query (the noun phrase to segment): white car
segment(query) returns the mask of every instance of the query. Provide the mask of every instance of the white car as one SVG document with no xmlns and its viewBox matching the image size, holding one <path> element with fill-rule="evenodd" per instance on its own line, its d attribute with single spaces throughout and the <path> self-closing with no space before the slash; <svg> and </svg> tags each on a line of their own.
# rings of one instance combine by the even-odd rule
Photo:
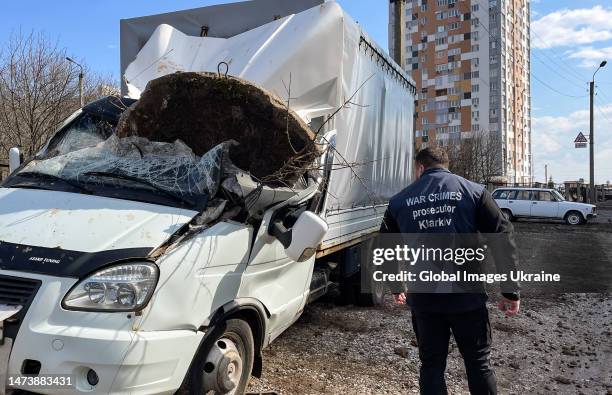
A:
<svg viewBox="0 0 612 395">
<path fill-rule="evenodd" d="M 568 201 L 557 191 L 553 189 L 529 188 L 511 188 L 500 188 L 495 190 L 492 195 L 498 205 L 509 220 L 513 220 L 520 218 L 561 219 L 572 225 L 585 224 L 588 220 L 597 216 L 595 205 Z"/>
</svg>

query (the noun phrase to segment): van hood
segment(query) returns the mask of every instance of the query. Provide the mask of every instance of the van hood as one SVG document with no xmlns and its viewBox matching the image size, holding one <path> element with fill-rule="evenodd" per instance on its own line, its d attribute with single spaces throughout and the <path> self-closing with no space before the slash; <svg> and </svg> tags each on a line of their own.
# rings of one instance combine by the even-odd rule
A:
<svg viewBox="0 0 612 395">
<path fill-rule="evenodd" d="M 195 216 L 197 212 L 190 210 L 125 200 L 64 192 L 26 189 L 0 188 L 0 268 L 3 269 L 35 271 L 38 266 L 62 267 L 65 269 L 53 271 L 48 268 L 41 271 L 68 275 L 64 260 L 76 261 L 82 260 L 81 264 L 71 270 L 77 275 L 82 271 L 80 265 L 90 268 L 97 265 L 83 263 L 94 259 L 101 265 L 117 260 L 135 257 L 145 257 Z M 19 258 L 20 264 L 15 264 L 15 257 Z"/>
</svg>

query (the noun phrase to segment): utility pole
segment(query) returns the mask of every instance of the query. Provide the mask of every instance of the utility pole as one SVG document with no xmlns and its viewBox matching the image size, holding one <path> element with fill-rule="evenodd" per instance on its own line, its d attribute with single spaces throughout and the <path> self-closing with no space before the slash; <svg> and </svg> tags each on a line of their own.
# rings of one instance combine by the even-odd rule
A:
<svg viewBox="0 0 612 395">
<path fill-rule="evenodd" d="M 548 164 L 545 164 L 545 185 L 548 185 Z"/>
<path fill-rule="evenodd" d="M 606 66 L 607 61 L 603 60 L 596 71 L 594 72 L 593 77 L 590 83 L 590 129 L 589 142 L 590 164 L 590 181 L 589 185 L 590 189 L 589 198 L 589 202 L 593 204 L 597 204 L 597 195 L 595 187 L 594 176 L 594 99 L 595 77 L 596 73 L 602 68 Z"/>
<path fill-rule="evenodd" d="M 84 70 L 82 66 L 71 58 L 66 56 L 66 60 L 76 65 L 80 68 L 79 77 L 79 90 L 80 108 L 84 107 Z"/>
</svg>

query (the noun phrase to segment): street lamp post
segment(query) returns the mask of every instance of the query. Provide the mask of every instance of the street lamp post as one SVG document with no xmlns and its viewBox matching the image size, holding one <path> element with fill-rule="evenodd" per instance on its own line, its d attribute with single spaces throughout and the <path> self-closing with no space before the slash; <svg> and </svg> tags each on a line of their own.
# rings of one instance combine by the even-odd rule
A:
<svg viewBox="0 0 612 395">
<path fill-rule="evenodd" d="M 605 59 L 601 63 L 595 72 L 594 71 L 593 77 L 590 83 L 590 133 L 589 140 L 590 162 L 590 203 L 596 204 L 597 200 L 596 198 L 597 196 L 595 188 L 594 175 L 594 98 L 595 76 L 598 71 L 602 68 L 606 66 L 607 62 Z"/>
<path fill-rule="evenodd" d="M 80 68 L 79 79 L 79 88 L 80 108 L 84 107 L 84 70 L 82 66 L 71 58 L 66 56 L 66 60 L 74 64 Z"/>
</svg>

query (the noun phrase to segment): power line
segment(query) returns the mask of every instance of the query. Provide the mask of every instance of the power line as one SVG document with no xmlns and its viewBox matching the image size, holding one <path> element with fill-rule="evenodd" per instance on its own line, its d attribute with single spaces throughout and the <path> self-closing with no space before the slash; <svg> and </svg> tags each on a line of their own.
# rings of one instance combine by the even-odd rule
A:
<svg viewBox="0 0 612 395">
<path fill-rule="evenodd" d="M 582 95 L 580 96 L 574 95 L 570 95 L 562 92 L 554 88 L 545 82 L 539 79 L 535 74 L 531 73 L 531 76 L 540 83 L 556 93 L 567 97 L 574 98 L 583 98 L 588 96 L 589 94 Z"/>
<path fill-rule="evenodd" d="M 523 70 L 527 72 L 535 79 L 543 85 L 555 92 L 561 95 L 572 98 L 582 98 L 588 96 L 588 94 L 584 95 L 570 95 L 562 92 L 551 86 L 542 80 L 537 77 L 532 71 L 528 69 L 524 66 L 520 66 Z M 476 19 L 477 23 L 488 33 L 490 41 L 496 42 L 499 46 L 501 37 L 494 37 L 488 28 L 484 26 L 480 20 Z M 501 11 L 494 12 L 499 16 L 501 13 Z M 562 79 L 564 77 L 557 73 Z"/>
<path fill-rule="evenodd" d="M 562 59 L 553 51 L 551 51 L 556 58 L 560 60 L 560 62 L 555 62 L 555 63 L 568 70 L 576 76 L 582 81 L 583 77 L 572 68 L 566 65 Z M 542 42 L 547 46 L 549 46 L 549 44 L 540 36 L 532 29 L 529 30 Z M 544 50 L 542 50 L 542 54 L 552 60 Z"/>
<path fill-rule="evenodd" d="M 538 56 L 534 53 L 532 53 L 533 57 L 535 58 L 544 65 L 558 75 L 563 78 L 559 72 L 552 66 L 545 62 Z M 571 74 L 567 73 L 565 75 L 572 78 L 579 83 L 584 83 L 584 79 L 578 78 Z"/>
</svg>

